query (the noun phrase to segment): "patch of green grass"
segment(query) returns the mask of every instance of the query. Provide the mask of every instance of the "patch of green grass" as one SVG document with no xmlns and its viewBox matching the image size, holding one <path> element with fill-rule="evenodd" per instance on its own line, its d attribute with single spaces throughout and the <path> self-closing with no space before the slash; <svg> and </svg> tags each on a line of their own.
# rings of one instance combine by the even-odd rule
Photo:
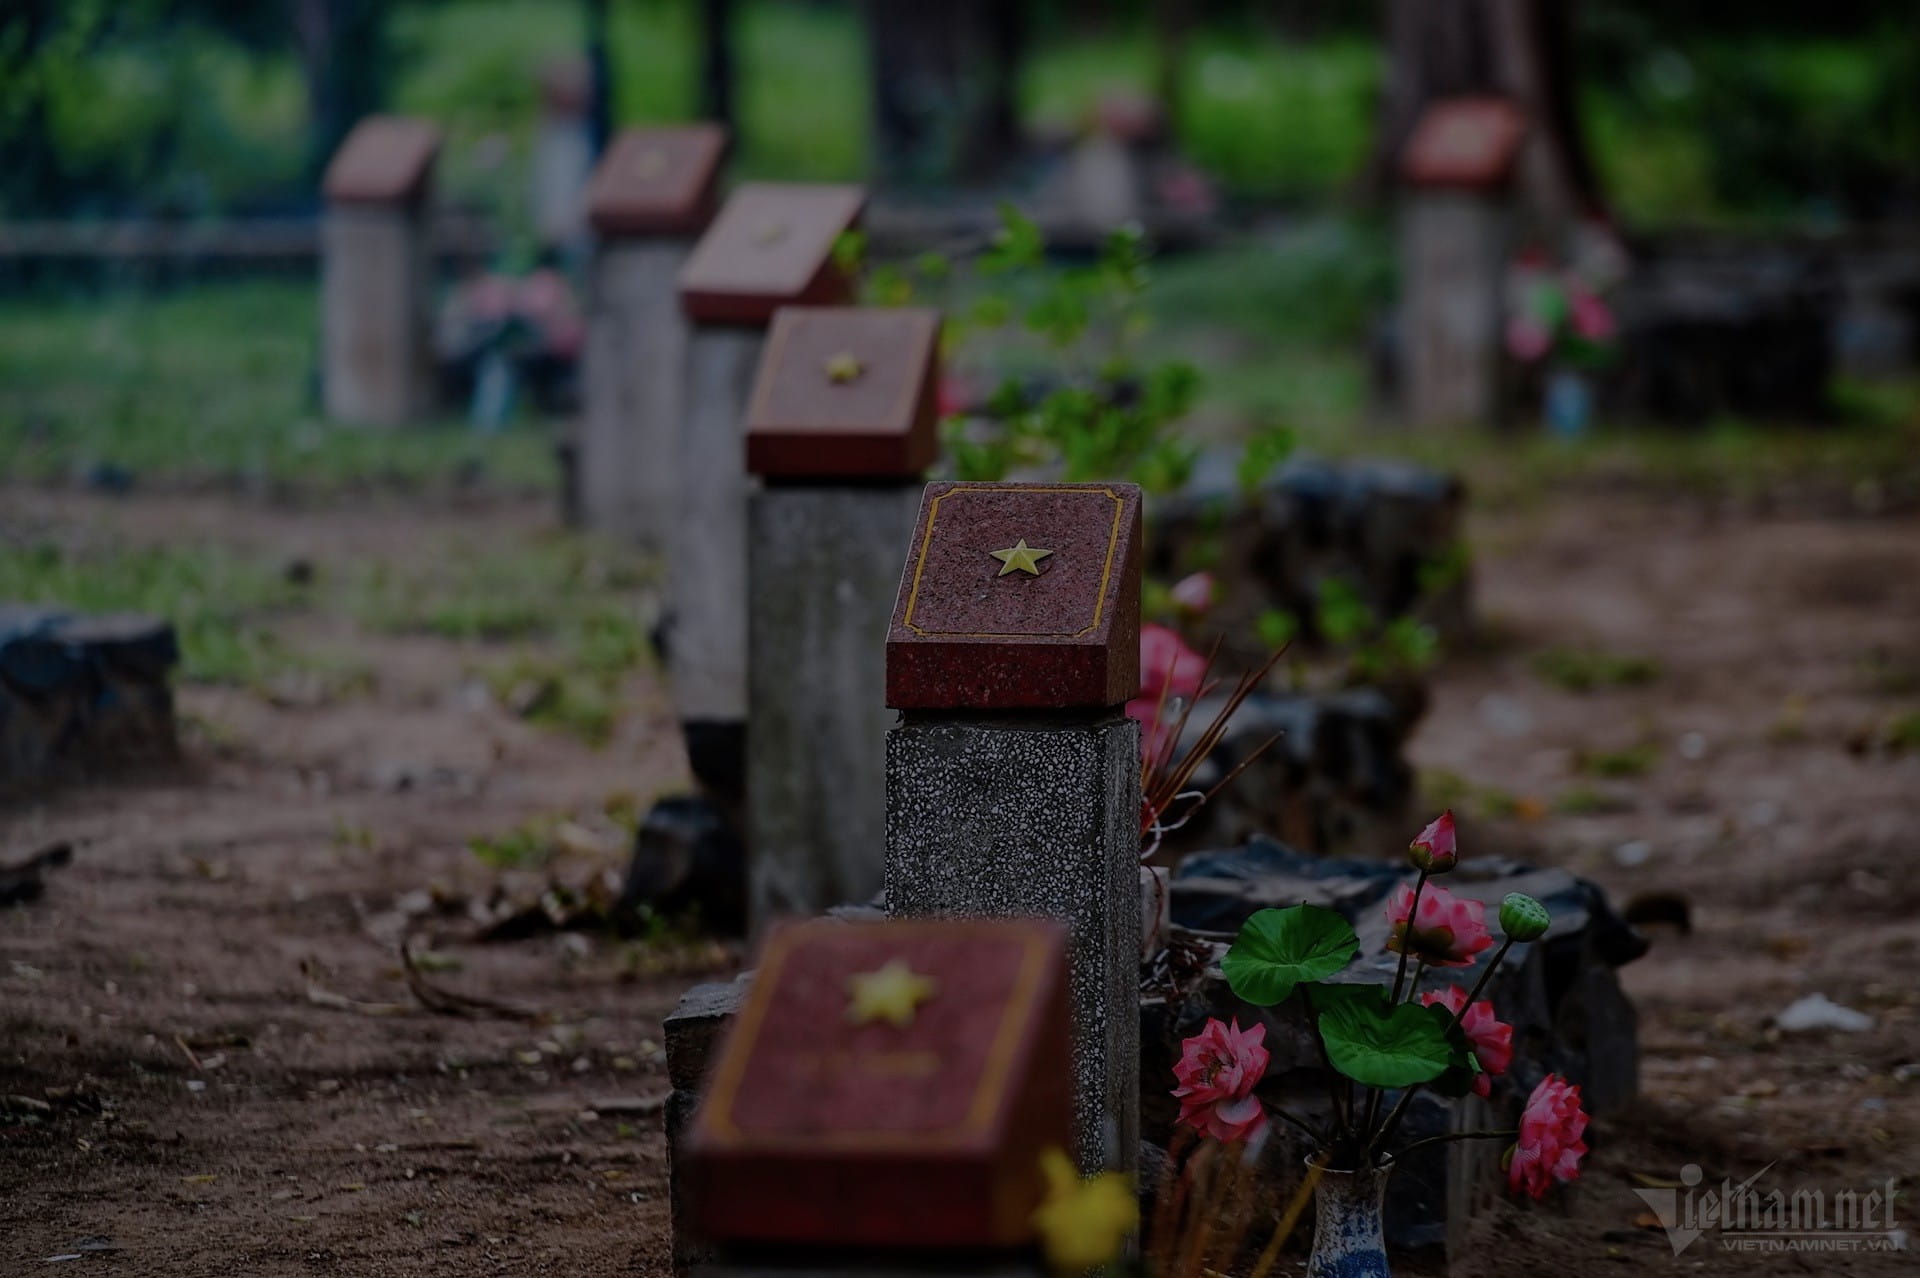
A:
<svg viewBox="0 0 1920 1278">
<path fill-rule="evenodd" d="M 1632 810 L 1633 804 L 1626 799 L 1595 787 L 1583 785 L 1575 785 L 1562 792 L 1554 802 L 1555 810 L 1564 815 L 1573 816 L 1613 814 Z"/>
<path fill-rule="evenodd" d="M 1661 673 L 1658 663 L 1647 657 L 1617 654 L 1591 649 L 1553 648 L 1537 653 L 1532 663 L 1535 673 L 1544 680 L 1568 691 L 1583 693 L 1602 689 L 1644 686 L 1656 680 Z"/>
<path fill-rule="evenodd" d="M 1580 770 L 1601 778 L 1624 779 L 1644 776 L 1656 766 L 1659 756 L 1659 747 L 1651 742 L 1642 742 L 1631 746 L 1618 749 L 1580 752 L 1576 758 L 1576 765 Z"/>
<path fill-rule="evenodd" d="M 548 819 L 535 819 L 495 836 L 476 836 L 468 840 L 468 848 L 482 863 L 495 870 L 536 868 L 547 863 L 553 854 L 552 821 Z"/>
<path fill-rule="evenodd" d="M 319 421 L 313 395 L 317 295 L 312 285 L 257 281 L 205 285 L 159 294 L 16 298 L 0 301 L 0 474 L 38 482 L 61 482 L 109 467 L 137 484 L 241 482 L 274 489 L 323 494 L 376 484 L 407 488 L 483 481 L 518 491 L 550 491 L 556 479 L 551 444 L 542 432 L 522 428 L 483 438 L 451 424 L 384 431 L 341 427 Z"/>
<path fill-rule="evenodd" d="M 304 664 L 299 655 L 289 651 L 267 624 L 274 615 L 303 607 L 303 593 L 264 562 L 217 548 L 158 547 L 78 549 L 47 543 L 0 552 L 0 599 L 97 612 L 140 611 L 171 620 L 181 649 L 181 677 L 192 681 L 252 686 Z"/>
<path fill-rule="evenodd" d="M 357 592 L 351 606 L 361 624 L 384 632 L 426 634 L 467 642 L 515 642 L 521 646 L 510 658 L 483 666 L 479 672 L 499 702 L 530 722 L 568 733 L 596 746 L 605 743 L 619 718 L 627 676 L 649 659 L 646 639 L 632 600 L 650 576 L 637 556 L 610 545 L 559 533 L 484 553 L 453 546 L 420 558 L 426 568 L 401 571 L 377 565 L 350 587 Z"/>
<path fill-rule="evenodd" d="M 1910 710 L 1894 716 L 1885 727 L 1883 738 L 1888 747 L 1895 750 L 1920 750 L 1920 710 Z"/>
</svg>

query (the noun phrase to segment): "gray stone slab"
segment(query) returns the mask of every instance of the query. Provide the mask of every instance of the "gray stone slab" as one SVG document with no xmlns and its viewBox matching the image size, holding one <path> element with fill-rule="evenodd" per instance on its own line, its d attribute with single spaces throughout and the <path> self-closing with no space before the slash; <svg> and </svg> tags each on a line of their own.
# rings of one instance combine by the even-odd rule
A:
<svg viewBox="0 0 1920 1278">
<path fill-rule="evenodd" d="M 668 593 L 672 620 L 669 671 L 674 700 L 682 722 L 741 723 L 747 718 L 748 571 L 747 529 L 749 481 L 744 462 L 744 415 L 764 339 L 760 330 L 698 326 L 690 337 L 674 524 L 669 537 Z"/>
<path fill-rule="evenodd" d="M 756 934 L 774 917 L 816 914 L 836 905 L 869 900 L 882 888 L 885 841 L 885 741 L 896 714 L 885 707 L 885 637 L 920 499 L 919 487 L 768 487 L 754 494 L 751 505 L 749 686 L 752 721 L 748 739 L 747 817 L 750 915 Z"/>
<path fill-rule="evenodd" d="M 1408 196 L 1400 213 L 1400 250 L 1404 298 L 1400 323 L 1407 414 L 1413 424 L 1425 426 L 1486 425 L 1497 419 L 1504 340 L 1503 291 L 1507 262 L 1508 214 L 1498 201 L 1477 193 L 1433 191 Z"/>
<path fill-rule="evenodd" d="M 887 733 L 887 895 L 889 912 L 897 916 L 1045 916 L 1061 920 L 1070 928 L 1077 1122 L 1081 1165 L 1131 1170 L 1139 1154 L 1139 725 L 1115 710 L 1091 716 L 1029 716 L 955 720 L 910 718 Z"/>
<path fill-rule="evenodd" d="M 677 275 L 691 244 L 680 238 L 603 240 L 594 257 L 587 307 L 587 338 L 583 356 L 584 411 L 578 454 L 582 513 L 587 526 L 661 553 L 667 549 L 676 514 L 689 330 L 678 303 Z"/>
<path fill-rule="evenodd" d="M 673 1011 L 663 1021 L 663 1036 L 670 1083 L 677 1089 L 697 1092 L 720 1035 L 735 1013 L 747 987 L 747 973 L 735 981 L 703 983 L 687 991 Z"/>
<path fill-rule="evenodd" d="M 424 210 L 414 206 L 337 205 L 328 209 L 322 221 L 322 392 L 325 411 L 333 420 L 355 425 L 396 426 L 430 413 L 435 389 L 429 301 L 431 263 Z"/>
</svg>

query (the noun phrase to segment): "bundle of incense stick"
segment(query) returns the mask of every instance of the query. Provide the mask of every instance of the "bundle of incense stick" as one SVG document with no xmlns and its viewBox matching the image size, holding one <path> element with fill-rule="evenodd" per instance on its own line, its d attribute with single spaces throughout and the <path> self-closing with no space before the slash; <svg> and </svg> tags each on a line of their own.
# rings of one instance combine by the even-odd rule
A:
<svg viewBox="0 0 1920 1278">
<path fill-rule="evenodd" d="M 1207 1275 L 1232 1273 L 1253 1232 L 1259 1153 L 1240 1143 L 1225 1144 L 1209 1139 L 1196 1140 L 1184 1128 L 1169 1148 L 1169 1160 L 1179 1170 L 1159 1188 L 1147 1243 L 1147 1271 L 1163 1278 L 1203 1278 Z M 1251 1278 L 1268 1278 L 1319 1180 L 1324 1167 L 1317 1158 L 1311 1163 L 1250 1272 Z"/>
<path fill-rule="evenodd" d="M 1209 652 L 1196 695 L 1184 700 L 1171 731 L 1163 735 L 1156 732 L 1168 711 L 1167 680 L 1163 680 L 1148 734 L 1149 742 L 1159 738 L 1157 746 L 1143 752 L 1141 769 L 1142 815 L 1142 860 L 1154 855 L 1166 834 L 1181 827 L 1279 740 L 1279 731 L 1249 753 L 1206 792 L 1187 790 L 1194 774 L 1223 739 L 1239 706 L 1260 686 L 1284 654 L 1284 648 L 1275 651 L 1259 668 L 1241 676 L 1232 692 L 1191 748 L 1176 754 L 1194 707 L 1217 691 L 1220 681 L 1211 676 L 1220 646 L 1217 640 Z M 1174 804 L 1186 800 L 1177 816 L 1169 814 Z"/>
</svg>

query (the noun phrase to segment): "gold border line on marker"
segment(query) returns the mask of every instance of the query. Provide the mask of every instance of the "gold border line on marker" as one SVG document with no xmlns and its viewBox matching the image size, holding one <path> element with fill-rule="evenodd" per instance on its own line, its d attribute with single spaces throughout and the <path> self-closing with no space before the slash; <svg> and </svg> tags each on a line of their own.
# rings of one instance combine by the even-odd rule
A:
<svg viewBox="0 0 1920 1278">
<path fill-rule="evenodd" d="M 1105 598 L 1111 578 L 1125 505 L 1124 500 L 1110 488 L 1086 488 L 1055 486 L 1008 486 L 989 489 L 967 488 L 950 489 L 934 498 L 930 504 L 928 523 L 916 560 L 913 583 L 902 621 L 903 626 L 916 635 L 934 638 L 999 638 L 1010 639 L 1077 638 L 1090 634 L 1099 627 L 1103 614 Z M 923 574 L 938 518 L 940 504 L 949 497 L 961 494 L 986 492 L 1031 493 L 1061 493 L 1071 495 L 1105 496 L 1115 503 L 1113 521 L 1091 622 L 1077 632 L 967 632 L 928 630 L 912 622 Z"/>
<path fill-rule="evenodd" d="M 1038 990 L 1048 947 L 1041 938 L 1029 936 L 1023 939 L 1020 963 L 966 1116 L 951 1128 L 927 1130 L 780 1133 L 770 1136 L 775 1141 L 803 1139 L 808 1148 L 850 1149 L 909 1152 L 949 1142 L 956 1145 L 965 1138 L 986 1133 L 995 1114 L 1020 1040 L 1020 1026 Z M 731 1050 L 714 1082 L 705 1121 L 718 1143 L 729 1146 L 749 1143 L 755 1135 L 740 1130 L 732 1113 L 746 1066 L 772 1004 L 773 980 L 791 952 L 792 944 L 784 942 L 764 956 L 736 1031 L 741 1036 L 737 1050 Z M 948 935 L 1005 934 L 1001 928 L 990 926 L 948 930 Z"/>
</svg>

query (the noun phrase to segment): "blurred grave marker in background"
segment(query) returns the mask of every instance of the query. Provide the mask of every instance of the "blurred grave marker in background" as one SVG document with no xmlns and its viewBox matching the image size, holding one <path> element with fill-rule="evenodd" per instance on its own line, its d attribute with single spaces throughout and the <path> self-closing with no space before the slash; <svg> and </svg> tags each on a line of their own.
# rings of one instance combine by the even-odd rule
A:
<svg viewBox="0 0 1920 1278">
<path fill-rule="evenodd" d="M 691 323 L 679 463 L 679 492 L 672 532 L 668 539 L 669 673 L 694 775 L 723 806 L 737 806 L 744 790 L 748 619 L 747 510 L 749 488 L 743 434 L 747 400 L 772 314 L 782 305 L 833 305 L 851 300 L 854 284 L 833 255 L 837 238 L 854 227 L 866 200 L 864 190 L 852 186 L 753 183 L 736 190 L 695 248 L 679 276 L 681 305 Z"/>
<path fill-rule="evenodd" d="M 1526 124 L 1513 104 L 1497 98 L 1477 97 L 1435 101 L 1419 119 L 1401 156 L 1402 197 L 1398 225 L 1403 293 L 1400 326 L 1406 416 L 1416 426 L 1487 425 L 1499 418 L 1504 346 L 1503 291 L 1511 232 L 1508 193 Z"/>
<path fill-rule="evenodd" d="M 1044 1195 L 1043 1154 L 1072 1142 L 1065 939 L 1057 923 L 1035 919 L 859 923 L 817 922 L 777 929 L 770 935 L 740 1014 L 721 1045 L 675 1170 L 693 1232 L 719 1250 L 719 1264 L 701 1272 L 924 1272 L 928 1256 L 959 1251 L 978 1264 L 965 1272 L 1032 1273 L 1033 1216 Z"/>
<path fill-rule="evenodd" d="M 322 232 L 322 395 L 327 416 L 348 424 L 395 426 L 430 413 L 435 396 L 430 314 L 431 256 L 428 231 L 432 175 L 442 136 L 436 124 L 416 119 L 378 115 L 362 120 L 347 137 L 328 167 L 323 184 L 326 207 Z"/>
<path fill-rule="evenodd" d="M 936 482 L 926 488 L 887 642 L 887 702 L 905 713 L 887 737 L 887 896 L 893 916 L 1046 916 L 1066 922 L 1071 936 L 1076 1125 L 1081 1168 L 1131 1170 L 1138 1156 L 1138 1044 L 1140 733 L 1121 706 L 1139 690 L 1140 491 L 1129 484 L 983 484 Z"/>
<path fill-rule="evenodd" d="M 893 717 L 885 705 L 885 635 L 901 573 L 902 550 L 915 522 L 922 476 L 937 456 L 939 315 L 926 309 L 785 308 L 774 319 L 747 417 L 747 462 L 764 485 L 752 498 L 749 545 L 750 644 L 747 812 L 751 915 L 755 932 L 780 915 L 809 915 L 843 903 L 868 901 L 881 889 L 885 832 L 884 742 Z"/>
<path fill-rule="evenodd" d="M 589 280 L 588 332 L 583 371 L 585 401 L 580 473 L 582 508 L 588 526 L 662 553 L 667 548 L 676 510 L 688 327 L 679 305 L 676 282 L 694 241 L 713 217 L 726 132 L 716 125 L 628 129 L 619 134 L 602 159 L 587 190 L 588 214 L 597 239 Z"/>
</svg>

